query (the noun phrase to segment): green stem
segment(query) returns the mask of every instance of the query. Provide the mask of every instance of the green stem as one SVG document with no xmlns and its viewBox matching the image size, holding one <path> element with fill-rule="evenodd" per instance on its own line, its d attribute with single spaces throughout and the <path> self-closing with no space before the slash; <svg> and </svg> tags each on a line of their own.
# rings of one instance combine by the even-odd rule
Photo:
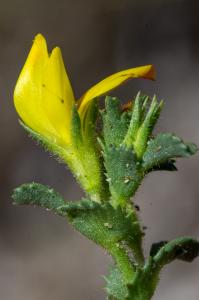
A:
<svg viewBox="0 0 199 300">
<path fill-rule="evenodd" d="M 143 252 L 142 247 L 139 242 L 135 246 L 135 243 L 130 241 L 128 242 L 128 246 L 131 250 L 134 256 L 136 263 L 140 266 L 138 267 L 142 267 L 144 265 L 145 261 L 144 255 Z"/>
<path fill-rule="evenodd" d="M 136 232 L 137 232 L 136 236 L 132 239 L 129 238 L 128 240 L 128 246 L 131 250 L 134 256 L 136 263 L 141 267 L 144 265 L 145 261 L 143 250 L 142 246 L 143 234 L 141 227 L 140 222 L 137 215 L 136 211 L 133 204 L 127 204 L 126 208 L 129 213 L 133 214 L 133 222 L 136 223 Z M 130 237 L 131 233 L 129 233 L 129 237 Z"/>
<path fill-rule="evenodd" d="M 118 243 L 117 245 L 111 246 L 108 250 L 111 256 L 112 256 L 116 263 L 123 276 L 124 280 L 127 282 L 132 281 L 133 277 L 135 272 L 134 267 L 126 251 L 123 247 L 123 246 Z"/>
</svg>

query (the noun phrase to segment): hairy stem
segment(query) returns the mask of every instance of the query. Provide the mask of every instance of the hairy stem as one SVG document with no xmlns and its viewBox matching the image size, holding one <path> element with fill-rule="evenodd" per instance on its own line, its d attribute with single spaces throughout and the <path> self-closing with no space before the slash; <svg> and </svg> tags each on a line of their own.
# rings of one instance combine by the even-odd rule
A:
<svg viewBox="0 0 199 300">
<path fill-rule="evenodd" d="M 135 272 L 134 267 L 126 251 L 123 246 L 118 243 L 118 244 L 109 248 L 108 250 L 111 255 L 116 263 L 122 274 L 125 281 L 127 282 L 131 281 L 133 277 Z"/>
</svg>

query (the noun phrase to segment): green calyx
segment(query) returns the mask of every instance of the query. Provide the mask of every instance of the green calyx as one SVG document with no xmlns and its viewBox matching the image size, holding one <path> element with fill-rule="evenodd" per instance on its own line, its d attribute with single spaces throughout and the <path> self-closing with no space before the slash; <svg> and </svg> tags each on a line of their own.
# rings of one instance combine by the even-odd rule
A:
<svg viewBox="0 0 199 300">
<path fill-rule="evenodd" d="M 155 95 L 152 100 L 150 106 L 148 101 L 150 101 L 148 96 L 142 96 L 140 91 L 135 98 L 134 107 L 132 113 L 131 119 L 128 130 L 125 136 L 123 143 L 128 147 L 133 147 L 139 160 L 141 159 L 146 149 L 148 140 L 152 133 L 154 127 L 159 117 L 161 110 L 163 106 L 163 100 L 159 104 Z M 147 107 L 149 104 L 149 108 Z"/>
<path fill-rule="evenodd" d="M 106 97 L 104 110 L 100 111 L 99 126 L 96 125 L 99 109 L 97 101 L 92 101 L 82 121 L 75 106 L 73 108 L 71 126 L 71 145 L 67 147 L 50 142 L 23 124 L 22 125 L 28 133 L 46 149 L 55 155 L 70 167 L 72 172 L 86 193 L 86 198 L 79 201 L 69 202 L 51 188 L 37 183 L 25 184 L 15 189 L 13 194 L 14 204 L 19 205 L 36 205 L 53 212 L 67 219 L 70 224 L 83 235 L 106 250 L 112 257 L 114 262 L 109 275 L 105 277 L 107 284 L 106 289 L 108 296 L 107 300 L 150 300 L 153 295 L 159 280 L 160 272 L 165 265 L 176 259 L 190 262 L 199 255 L 199 241 L 188 237 L 179 238 L 169 242 L 159 242 L 152 245 L 149 256 L 145 259 L 142 246 L 144 235 L 135 209 L 131 200 L 145 176 L 150 172 L 163 170 L 172 171 L 176 170 L 175 161 L 177 157 L 188 157 L 196 153 L 198 147 L 191 143 L 186 143 L 174 134 L 166 133 L 159 133 L 156 137 L 152 133 L 163 106 L 163 102 L 158 102 L 155 96 L 151 99 L 138 93 L 129 110 L 123 110 L 119 100 L 114 97 Z"/>
<path fill-rule="evenodd" d="M 97 101 L 93 101 L 88 108 L 87 113 L 82 123 L 81 121 L 75 104 L 72 111 L 71 130 L 71 144 L 67 146 L 58 144 L 48 140 L 44 137 L 37 133 L 20 121 L 20 123 L 24 129 L 28 132 L 28 134 L 46 150 L 52 153 L 60 161 L 66 163 L 79 183 L 92 200 L 99 202 L 103 199 L 106 199 L 107 197 L 104 187 L 103 180 L 104 180 L 103 175 L 100 158 L 97 147 L 96 139 L 95 124 L 97 118 L 98 112 L 98 108 L 96 102 Z"/>
</svg>

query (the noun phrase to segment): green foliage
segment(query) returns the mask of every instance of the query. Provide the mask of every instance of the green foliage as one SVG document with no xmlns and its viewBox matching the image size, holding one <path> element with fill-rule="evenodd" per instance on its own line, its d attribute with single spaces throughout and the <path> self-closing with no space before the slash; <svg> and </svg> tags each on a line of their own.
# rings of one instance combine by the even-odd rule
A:
<svg viewBox="0 0 199 300">
<path fill-rule="evenodd" d="M 89 201 L 84 199 L 72 207 L 62 206 L 64 207 L 59 209 L 60 214 L 65 212 L 69 218 L 72 225 L 80 232 L 88 238 L 92 240 L 103 247 L 108 250 L 112 249 L 114 247 L 119 247 L 119 243 L 126 242 L 126 244 L 130 245 L 136 256 L 138 256 L 137 252 L 141 251 L 141 243 L 142 233 L 140 230 L 139 224 L 135 215 L 133 211 L 125 211 L 120 207 L 116 208 L 112 207 L 109 203 L 101 204 Z"/>
<path fill-rule="evenodd" d="M 102 114 L 103 118 L 103 134 L 101 138 L 100 143 L 102 150 L 104 161 L 106 179 L 108 183 L 111 194 L 111 201 L 114 207 L 120 205 L 124 207 L 131 197 L 135 194 L 145 175 L 149 172 L 155 170 L 167 170 L 172 171 L 176 170 L 174 158 L 181 157 L 188 157 L 197 151 L 197 147 L 193 144 L 185 143 L 175 135 L 167 133 L 160 134 L 155 138 L 151 136 L 154 127 L 163 106 L 163 102 L 158 103 L 156 96 L 154 96 L 149 106 L 149 98 L 138 93 L 135 100 L 133 107 L 130 111 L 122 112 L 117 98 L 107 97 L 105 103 L 105 109 Z"/>
<path fill-rule="evenodd" d="M 112 267 L 109 276 L 105 277 L 105 279 L 107 283 L 106 290 L 108 294 L 109 295 L 108 300 L 113 300 L 115 299 L 120 300 L 124 300 L 128 295 L 128 291 L 127 284 L 122 275 L 120 270 L 116 267 Z"/>
<path fill-rule="evenodd" d="M 173 159 L 169 159 L 169 160 L 165 162 L 158 165 L 154 166 L 150 169 L 146 168 L 145 171 L 147 170 L 148 172 L 153 171 L 177 171 L 177 169 L 175 165 L 175 160 Z"/>
<path fill-rule="evenodd" d="M 137 133 L 135 141 L 133 144 L 135 150 L 137 155 L 138 159 L 142 159 L 142 157 L 146 149 L 148 140 L 150 137 L 152 133 L 154 127 L 158 119 L 163 106 L 163 102 L 158 103 L 156 96 L 153 97 L 153 98 L 150 106 L 148 112 L 147 112 L 145 117 L 141 124 Z"/>
<path fill-rule="evenodd" d="M 66 204 L 66 203 L 59 193 L 55 192 L 53 189 L 41 184 L 36 183 L 32 182 L 34 183 L 30 183 L 24 184 L 14 190 L 12 197 L 14 201 L 13 203 L 16 205 L 34 205 L 39 206 L 48 210 L 51 210 L 57 213 L 57 209 L 62 206 Z"/>
<path fill-rule="evenodd" d="M 137 267 L 134 275 L 130 281 L 125 281 L 119 269 L 115 267 L 111 270 L 110 275 L 106 277 L 107 285 L 107 291 L 110 295 L 109 299 L 120 300 L 150 300 L 153 295 L 159 280 L 160 272 L 165 265 L 171 262 L 176 259 L 179 259 L 185 261 L 190 262 L 194 259 L 199 256 L 199 242 L 189 237 L 184 237 L 168 242 L 164 242 L 156 243 L 153 247 L 152 256 L 149 257 L 148 260 L 143 267 Z"/>
<path fill-rule="evenodd" d="M 161 269 L 164 265 L 169 263 L 176 259 L 182 260 L 188 262 L 192 262 L 198 255 L 199 257 L 199 242 L 189 237 L 183 237 L 179 238 L 169 242 L 162 246 L 155 256 L 153 256 L 154 264 L 155 264 L 157 269 Z"/>
<path fill-rule="evenodd" d="M 127 285 L 128 290 L 128 294 L 124 300 L 150 300 L 153 295 L 158 282 L 159 277 L 158 276 L 159 274 L 153 268 L 153 262 L 151 258 L 149 258 L 149 259 L 143 268 L 138 268 L 134 277 L 131 282 Z"/>
<path fill-rule="evenodd" d="M 132 283 L 128 284 L 128 288 L 129 294 L 125 300 L 150 300 L 153 295 L 159 280 L 160 272 L 165 265 L 171 262 L 176 259 L 178 259 L 189 262 L 193 261 L 197 257 L 199 256 L 199 242 L 189 237 L 182 237 L 169 242 L 161 242 L 156 245 L 156 250 L 152 249 L 155 255 L 149 257 L 146 263 L 143 268 L 138 268 L 134 277 Z"/>
<path fill-rule="evenodd" d="M 148 143 L 148 145 L 143 157 L 143 166 L 145 170 L 148 170 L 155 167 L 160 165 L 168 161 L 169 159 L 179 157 L 188 157 L 196 153 L 197 149 L 196 145 L 188 143 L 184 143 L 181 139 L 173 134 L 166 133 L 162 133 L 158 135 L 153 139 L 151 139 Z"/>
<path fill-rule="evenodd" d="M 135 252 L 137 253 L 141 243 L 142 232 L 140 230 L 136 215 L 132 209 L 124 210 L 119 206 L 116 210 L 110 203 L 101 204 L 90 200 L 84 199 L 80 201 L 72 202 L 65 202 L 59 194 L 49 187 L 35 183 L 24 184 L 14 190 L 13 197 L 15 204 L 26 205 L 30 204 L 39 206 L 49 210 L 52 210 L 62 216 L 67 217 L 72 225 L 80 232 L 88 238 L 92 240 L 106 249 L 112 249 L 113 245 L 118 246 L 117 243 L 124 242 L 131 245 L 131 247 L 135 246 Z"/>
<path fill-rule="evenodd" d="M 133 107 L 131 120 L 129 125 L 128 130 L 125 136 L 124 140 L 124 144 L 125 144 L 130 147 L 131 147 L 132 143 L 134 143 L 136 139 L 137 133 L 142 122 L 145 111 L 143 108 L 143 106 L 145 107 L 147 100 L 148 102 L 148 97 L 142 96 L 141 97 L 141 93 L 139 92 L 136 97 L 134 103 L 134 107 Z M 145 102 L 145 106 L 144 104 Z"/>
<path fill-rule="evenodd" d="M 95 139 L 96 141 L 95 132 L 95 125 L 97 114 L 97 105 L 95 101 L 89 105 L 87 111 L 84 116 L 84 120 L 80 120 L 76 105 L 74 105 L 73 109 L 71 125 L 71 129 L 72 145 L 73 155 L 70 156 L 70 161 L 71 169 L 76 176 L 78 180 L 82 185 L 91 198 L 96 201 L 100 202 L 102 198 L 107 199 L 106 191 L 104 185 L 104 179 L 102 171 L 101 163 L 97 149 Z"/>
<path fill-rule="evenodd" d="M 196 145 L 183 142 L 183 140 L 173 134 L 167 133 L 160 133 L 155 137 L 151 135 L 163 106 L 163 102 L 158 103 L 156 96 L 151 100 L 146 96 L 138 93 L 134 102 L 127 111 L 122 110 L 119 99 L 112 97 L 106 97 L 105 104 L 105 109 L 101 112 L 103 124 L 100 134 L 95 127 L 98 110 L 97 99 L 89 104 L 81 121 L 75 104 L 73 108 L 71 126 L 71 145 L 56 144 L 45 139 L 22 123 L 22 125 L 29 134 L 47 150 L 53 153 L 68 164 L 73 173 L 87 193 L 87 198 L 80 201 L 67 202 L 54 190 L 46 186 L 37 183 L 25 184 L 15 189 L 13 194 L 14 204 L 19 205 L 36 205 L 54 212 L 67 219 L 74 228 L 89 239 L 104 248 L 113 257 L 114 265 L 106 279 L 107 283 L 108 300 L 150 300 L 158 283 L 161 270 L 167 264 L 176 259 L 190 262 L 199 256 L 199 242 L 189 237 L 179 238 L 170 242 L 162 241 L 152 245 L 149 257 L 145 262 L 142 247 L 143 233 L 136 213 L 129 199 L 134 195 L 146 174 L 152 171 L 163 170 L 176 171 L 175 159 L 179 157 L 188 157 L 196 153 L 197 149 Z M 98 138 L 99 144 L 95 143 Z"/>
<path fill-rule="evenodd" d="M 136 97 L 134 106 L 129 127 L 123 143 L 129 147 L 133 146 L 134 149 L 137 155 L 138 159 L 141 159 L 146 148 L 148 140 L 158 119 L 160 113 L 163 105 L 163 102 L 158 103 L 156 96 L 154 96 L 147 112 L 147 106 L 149 102 L 149 97 L 145 96 L 142 96 L 140 92 L 139 92 Z"/>
<path fill-rule="evenodd" d="M 107 96 L 105 100 L 105 109 L 102 113 L 103 121 L 103 137 L 106 147 L 119 146 L 123 141 L 125 135 L 127 131 L 130 120 L 130 115 L 126 112 L 122 113 L 121 110 L 120 105 L 120 101 L 118 98 L 114 97 Z"/>
<path fill-rule="evenodd" d="M 63 214 L 66 213 L 70 220 L 70 221 L 75 228 L 90 239 L 107 249 L 111 247 L 113 243 L 119 242 L 128 237 L 129 227 L 133 226 L 137 227 L 137 224 L 131 224 L 130 219 L 122 212 L 121 208 L 115 209 L 108 203 L 103 205 L 83 199 L 79 202 L 73 207 L 64 206 L 60 210 Z"/>
<path fill-rule="evenodd" d="M 130 149 L 125 148 L 123 145 L 117 148 L 113 146 L 104 149 L 104 156 L 105 166 L 107 174 L 107 178 L 112 196 L 112 202 L 115 207 L 119 205 L 124 206 L 137 189 L 140 182 L 144 175 L 141 164 L 137 161 L 135 153 Z"/>
</svg>

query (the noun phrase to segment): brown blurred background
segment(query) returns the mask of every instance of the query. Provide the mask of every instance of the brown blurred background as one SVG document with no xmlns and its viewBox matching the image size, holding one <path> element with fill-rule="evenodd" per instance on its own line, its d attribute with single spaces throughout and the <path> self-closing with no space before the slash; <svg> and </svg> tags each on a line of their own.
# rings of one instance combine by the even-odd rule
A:
<svg viewBox="0 0 199 300">
<path fill-rule="evenodd" d="M 0 216 L 0 300 L 100 300 L 105 299 L 103 274 L 107 273 L 107 266 L 110 261 L 104 251 L 82 237 L 69 226 L 64 219 L 35 207 L 12 207 L 11 195 L 13 188 L 25 182 L 35 181 L 50 185 L 65 196 L 67 200 L 77 200 L 83 195 L 70 173 L 63 165 L 59 164 L 32 141 L 25 133 L 18 123 L 12 100 L 13 88 L 30 47 L 34 35 L 41 31 L 46 37 L 50 47 L 58 45 L 62 48 L 63 56 L 77 97 L 93 84 L 108 74 L 130 67 L 152 63 L 156 66 L 158 74 L 157 82 L 149 82 L 142 80 L 134 80 L 113 93 L 125 101 L 133 96 L 139 89 L 150 95 L 157 94 L 159 98 L 165 98 L 165 106 L 157 130 L 174 132 L 188 141 L 194 141 L 199 146 L 199 0 L 193 0 L 153 0 L 149 1 L 135 0 L 61 0 L 57 1 L 49 0 L 0 0 L 0 90 L 1 106 L 0 128 L 1 140 L 0 153 L 1 179 Z M 143 222 L 148 228 L 146 232 L 145 246 L 147 255 L 151 243 L 184 235 L 199 236 L 199 155 L 187 160 L 179 160 L 178 164 L 179 172 L 154 173 L 147 177 L 136 197 L 136 203 L 140 205 Z M 176 262 L 168 266 L 162 274 L 160 285 L 153 300 L 199 300 L 199 259 L 191 264 Z"/>
</svg>

